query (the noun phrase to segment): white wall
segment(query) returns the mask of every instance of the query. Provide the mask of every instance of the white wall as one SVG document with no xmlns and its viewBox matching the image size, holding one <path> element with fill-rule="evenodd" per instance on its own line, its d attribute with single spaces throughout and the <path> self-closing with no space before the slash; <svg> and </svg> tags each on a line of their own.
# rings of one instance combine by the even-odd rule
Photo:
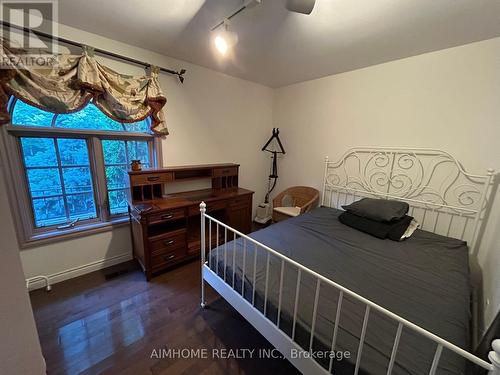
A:
<svg viewBox="0 0 500 375">
<path fill-rule="evenodd" d="M 327 154 L 331 159 L 339 158 L 348 147 L 363 145 L 423 147 L 444 149 L 459 159 L 470 172 L 485 173 L 490 166 L 500 172 L 500 38 L 489 40 L 396 61 L 293 85 L 275 90 L 273 114 L 275 125 L 280 127 L 282 138 L 288 152 L 281 162 L 281 178 L 278 189 L 292 185 L 303 184 L 321 187 L 323 160 Z M 479 261 L 483 269 L 485 297 L 491 302 L 485 308 L 486 322 L 489 323 L 500 305 L 500 198 L 498 193 L 480 250 Z"/>
<path fill-rule="evenodd" d="M 0 374 L 45 374 L 45 363 L 43 359 L 30 302 L 26 288 L 12 220 L 9 215 L 3 214 L 0 229 L 1 246 L 0 277 L 0 294 L 1 298 L 0 309 Z M 3 193 L 0 197 L 0 207 L 8 207 L 7 196 Z M 5 186 L 2 179 L 0 183 L 0 190 L 5 192 Z"/>
<path fill-rule="evenodd" d="M 163 160 L 165 165 L 192 164 L 223 162 L 240 163 L 240 186 L 254 190 L 254 206 L 263 199 L 268 171 L 267 159 L 259 147 L 266 141 L 272 127 L 272 90 L 264 86 L 221 74 L 214 71 L 111 40 L 106 38 L 61 25 L 59 31 L 61 36 L 164 67 L 187 69 L 186 80 L 182 86 L 174 76 L 160 73 L 160 81 L 168 101 L 165 108 L 170 134 L 163 142 Z M 130 229 L 126 226 L 107 232 L 43 246 L 21 250 L 20 254 L 26 277 L 42 274 L 54 276 L 53 282 L 126 260 L 131 257 Z M 145 74 L 142 68 L 119 61 L 97 57 L 109 66 L 122 73 L 135 74 Z M 8 216 L 0 219 L 0 225 L 12 226 Z M 3 205 L 3 212 L 9 208 Z M 81 269 L 85 264 L 90 266 Z"/>
</svg>

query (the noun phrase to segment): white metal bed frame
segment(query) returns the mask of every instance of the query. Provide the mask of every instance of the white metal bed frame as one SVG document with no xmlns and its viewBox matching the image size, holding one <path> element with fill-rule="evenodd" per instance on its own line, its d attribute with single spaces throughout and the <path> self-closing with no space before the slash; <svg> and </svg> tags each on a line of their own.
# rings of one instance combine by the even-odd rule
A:
<svg viewBox="0 0 500 375">
<path fill-rule="evenodd" d="M 396 321 L 398 325 L 387 370 L 388 375 L 392 373 L 403 327 L 409 328 L 436 343 L 436 350 L 428 375 L 436 374 L 442 350 L 446 348 L 487 371 L 489 375 L 500 375 L 500 339 L 494 340 L 489 355 L 489 363 L 325 277 L 206 214 L 205 202 L 200 203 L 201 222 L 201 306 L 206 307 L 204 285 L 206 281 L 222 296 L 303 374 L 331 374 L 334 357 L 330 358 L 328 371 L 311 357 L 291 356 L 292 349 L 299 351 L 305 350 L 294 341 L 301 278 L 302 272 L 311 275 L 316 281 L 309 350 L 312 351 L 320 286 L 326 284 L 339 290 L 339 295 L 331 344 L 331 354 L 335 349 L 343 297 L 350 296 L 366 306 L 355 364 L 354 375 L 359 372 L 365 336 L 370 314 L 374 310 Z M 468 241 L 471 252 L 478 246 L 478 234 L 488 203 L 489 192 L 494 178 L 494 171 L 489 169 L 486 175 L 475 175 L 467 173 L 456 159 L 444 151 L 432 149 L 383 147 L 359 147 L 350 149 L 336 163 L 325 159 L 322 195 L 322 205 L 338 208 L 362 197 L 368 196 L 405 201 L 410 204 L 410 214 L 416 217 L 423 229 Z M 226 280 L 226 254 L 224 254 L 224 275 L 220 276 L 205 260 L 206 252 L 206 220 L 209 228 L 209 249 L 212 249 L 212 222 L 216 227 L 218 248 L 219 228 L 223 228 L 226 244 L 229 232 L 234 238 L 243 237 L 243 262 L 245 262 L 248 242 L 266 253 L 267 259 L 264 305 L 264 313 L 255 307 L 255 297 L 249 302 L 235 288 L 234 265 L 232 279 Z M 283 282 L 283 272 L 285 263 L 296 268 L 298 273 L 291 337 L 279 328 Z M 271 256 L 281 260 L 281 268 L 277 322 L 270 321 L 266 315 L 269 260 Z M 255 282 L 253 282 L 251 295 L 255 296 Z M 254 279 L 256 259 L 254 257 Z"/>
</svg>

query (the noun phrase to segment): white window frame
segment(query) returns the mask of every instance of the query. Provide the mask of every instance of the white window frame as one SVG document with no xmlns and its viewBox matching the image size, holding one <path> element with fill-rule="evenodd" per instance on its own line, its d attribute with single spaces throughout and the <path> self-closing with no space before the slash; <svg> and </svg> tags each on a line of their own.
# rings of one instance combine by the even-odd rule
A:
<svg viewBox="0 0 500 375">
<path fill-rule="evenodd" d="M 20 247 L 24 248 L 42 245 L 48 243 L 110 230 L 118 226 L 128 225 L 129 217 L 128 213 L 111 215 L 109 208 L 106 179 L 102 146 L 101 140 L 148 141 L 151 157 L 150 164 L 152 168 L 162 168 L 161 145 L 161 139 L 147 133 L 135 133 L 123 131 L 110 131 L 71 129 L 50 127 L 23 126 L 8 124 L 0 127 L 0 154 L 3 166 L 3 175 L 11 208 L 13 218 Z M 35 224 L 31 197 L 24 167 L 20 137 L 76 138 L 85 139 L 87 143 L 97 218 L 77 222 L 73 227 L 61 228 L 64 224 L 36 228 Z"/>
</svg>

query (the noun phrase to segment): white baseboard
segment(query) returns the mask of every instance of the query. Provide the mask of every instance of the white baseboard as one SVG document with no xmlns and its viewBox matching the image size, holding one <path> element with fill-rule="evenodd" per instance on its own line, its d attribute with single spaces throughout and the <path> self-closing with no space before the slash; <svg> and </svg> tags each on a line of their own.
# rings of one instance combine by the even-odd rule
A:
<svg viewBox="0 0 500 375">
<path fill-rule="evenodd" d="M 95 271 L 102 269 L 121 263 L 125 262 L 132 259 L 132 255 L 133 254 L 129 253 L 119 255 L 96 261 L 83 265 L 55 273 L 47 276 L 49 279 L 51 285 L 66 280 L 73 278 Z M 42 288 L 46 286 L 44 280 L 38 280 L 29 284 L 29 291 Z"/>
</svg>

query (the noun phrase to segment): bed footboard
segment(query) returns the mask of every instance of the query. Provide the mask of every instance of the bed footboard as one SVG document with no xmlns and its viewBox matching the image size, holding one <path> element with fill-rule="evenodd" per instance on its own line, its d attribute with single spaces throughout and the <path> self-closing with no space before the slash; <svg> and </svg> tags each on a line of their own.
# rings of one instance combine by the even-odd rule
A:
<svg viewBox="0 0 500 375">
<path fill-rule="evenodd" d="M 403 328 L 407 328 L 433 341 L 436 346 L 433 359 L 430 365 L 429 375 L 436 374 L 443 350 L 448 350 L 487 371 L 489 375 L 500 375 L 500 340 L 493 340 L 492 350 L 489 354 L 489 363 L 432 333 L 323 276 L 214 218 L 206 214 L 206 205 L 202 201 L 200 205 L 201 219 L 201 308 L 205 307 L 205 281 L 209 284 L 222 296 L 249 322 L 286 358 L 301 372 L 309 374 L 331 374 L 333 370 L 342 304 L 344 298 L 349 297 L 363 304 L 365 310 L 355 359 L 354 370 L 355 375 L 360 371 L 364 344 L 371 313 L 375 311 L 396 322 L 397 327 L 392 346 L 392 351 L 387 368 L 387 375 L 391 374 L 395 365 L 398 348 Z M 312 356 L 297 356 L 292 353 L 304 352 L 304 347 L 296 342 L 297 315 L 301 278 L 306 276 L 314 278 L 315 282 L 314 306 L 312 308 L 312 321 L 308 351 L 312 353 L 316 322 L 320 288 L 326 286 L 332 287 L 338 291 L 338 300 L 333 332 L 330 342 L 330 354 L 329 361 L 321 363 Z M 232 276 L 226 274 L 226 253 L 222 253 L 223 271 L 220 276 L 218 261 L 216 271 L 212 269 L 206 258 L 207 250 L 212 250 L 213 238 L 212 231 L 215 235 L 215 246 L 219 248 L 219 238 L 223 238 L 225 243 L 232 238 L 242 238 L 244 244 L 242 252 L 243 265 L 241 291 L 235 284 L 235 268 L 233 263 Z M 244 296 L 244 284 L 245 276 L 252 277 L 252 275 L 245 275 L 245 262 L 253 262 L 253 276 L 255 280 L 256 255 L 247 259 L 247 244 L 251 244 L 255 250 L 263 251 L 267 260 L 265 282 L 263 312 L 255 306 L 255 283 L 254 281 L 249 299 Z M 280 326 L 280 310 L 282 306 L 283 272 L 285 265 L 293 267 L 297 270 L 297 280 L 294 304 L 291 333 L 286 333 Z M 281 261 L 281 272 L 279 285 L 276 321 L 271 320 L 266 313 L 268 298 L 269 260 L 272 257 Z M 208 236 L 209 246 L 205 243 Z"/>
</svg>

